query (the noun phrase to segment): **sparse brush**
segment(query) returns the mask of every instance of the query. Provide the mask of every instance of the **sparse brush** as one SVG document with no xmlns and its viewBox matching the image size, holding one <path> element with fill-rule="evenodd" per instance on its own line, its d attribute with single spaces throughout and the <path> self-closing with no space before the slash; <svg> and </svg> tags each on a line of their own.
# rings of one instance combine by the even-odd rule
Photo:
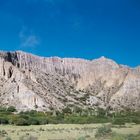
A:
<svg viewBox="0 0 140 140">
<path fill-rule="evenodd" d="M 0 137 L 4 137 L 9 134 L 4 130 L 0 130 Z"/>
<path fill-rule="evenodd" d="M 39 129 L 39 131 L 45 131 L 45 128 L 44 130 L 41 126 Z"/>
<path fill-rule="evenodd" d="M 29 136 L 25 135 L 22 136 L 18 139 L 21 140 L 38 140 L 38 138 L 34 136 L 30 135 Z"/>
<path fill-rule="evenodd" d="M 4 140 L 13 140 L 9 137 L 8 137 Z"/>
<path fill-rule="evenodd" d="M 95 135 L 96 138 L 102 137 L 106 137 L 111 135 L 112 134 L 112 130 L 109 124 L 108 126 L 106 125 L 103 126 L 98 128 Z"/>
</svg>

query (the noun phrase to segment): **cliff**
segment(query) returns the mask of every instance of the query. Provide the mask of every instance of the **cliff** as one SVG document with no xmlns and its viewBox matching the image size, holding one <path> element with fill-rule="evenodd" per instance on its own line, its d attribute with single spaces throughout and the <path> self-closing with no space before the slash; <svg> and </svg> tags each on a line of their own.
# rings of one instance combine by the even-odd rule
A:
<svg viewBox="0 0 140 140">
<path fill-rule="evenodd" d="M 60 110 L 67 106 L 73 107 L 77 106 L 83 108 L 95 108 L 99 107 L 104 108 L 108 108 L 111 110 L 120 110 L 129 109 L 140 110 L 140 68 L 130 68 L 126 66 L 120 65 L 113 61 L 104 57 L 98 59 L 92 60 L 88 60 L 72 58 L 65 58 L 53 57 L 47 58 L 34 55 L 20 51 L 12 52 L 2 52 L 1 50 L 0 55 L 0 104 L 4 106 L 15 106 L 19 110 L 29 110 L 33 109 L 40 110 L 49 110 L 51 109 Z"/>
</svg>

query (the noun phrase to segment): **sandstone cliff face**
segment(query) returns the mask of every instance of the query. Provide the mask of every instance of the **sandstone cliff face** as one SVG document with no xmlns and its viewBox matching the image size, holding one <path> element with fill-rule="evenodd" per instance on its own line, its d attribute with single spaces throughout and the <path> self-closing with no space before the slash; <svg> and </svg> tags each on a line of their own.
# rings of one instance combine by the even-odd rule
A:
<svg viewBox="0 0 140 140">
<path fill-rule="evenodd" d="M 15 107 L 20 110 L 28 110 L 32 109 L 41 110 L 49 110 L 51 109 L 60 110 L 65 107 L 68 106 L 72 107 L 77 106 L 84 108 L 97 108 L 95 107 L 109 108 L 112 110 L 116 110 L 131 109 L 140 110 L 140 68 L 138 67 L 134 69 L 125 66 L 119 65 L 113 61 L 109 59 L 102 57 L 98 59 L 90 61 L 89 60 L 70 58 L 63 58 L 56 57 L 46 58 L 37 56 L 20 51 L 15 52 L 0 52 L 0 104 L 7 106 L 11 105 Z"/>
</svg>

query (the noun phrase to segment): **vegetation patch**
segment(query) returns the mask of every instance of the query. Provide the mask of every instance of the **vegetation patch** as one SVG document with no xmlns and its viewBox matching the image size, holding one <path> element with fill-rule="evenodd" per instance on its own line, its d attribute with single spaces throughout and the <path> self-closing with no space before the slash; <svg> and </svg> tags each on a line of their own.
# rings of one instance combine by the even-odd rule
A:
<svg viewBox="0 0 140 140">
<path fill-rule="evenodd" d="M 0 124 L 10 124 L 20 126 L 36 125 L 53 124 L 82 124 L 101 123 L 111 123 L 115 125 L 125 125 L 125 123 L 131 123 L 140 124 L 140 112 L 125 112 L 113 113 L 111 114 L 107 111 L 99 108 L 99 109 L 95 111 L 95 110 L 88 108 L 90 109 L 82 109 L 77 107 L 73 108 L 68 107 L 64 108 L 61 112 L 57 111 L 47 112 L 39 112 L 34 110 L 23 112 L 17 113 L 15 108 L 13 107 L 6 108 L 0 107 Z"/>
</svg>

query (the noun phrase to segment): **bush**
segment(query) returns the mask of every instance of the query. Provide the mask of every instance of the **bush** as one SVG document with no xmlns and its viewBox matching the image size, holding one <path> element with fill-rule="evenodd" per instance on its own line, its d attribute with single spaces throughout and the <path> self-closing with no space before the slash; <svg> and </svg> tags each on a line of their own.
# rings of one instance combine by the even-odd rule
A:
<svg viewBox="0 0 140 140">
<path fill-rule="evenodd" d="M 112 133 L 111 127 L 109 126 L 110 125 L 106 126 L 105 125 L 97 129 L 97 131 L 95 135 L 96 138 L 101 137 L 103 137 L 110 136 Z"/>
<path fill-rule="evenodd" d="M 39 125 L 40 124 L 39 121 L 35 118 L 29 118 L 28 123 L 28 124 L 33 125 Z"/>
<path fill-rule="evenodd" d="M 6 108 L 2 107 L 0 107 L 0 112 L 6 112 Z"/>
<path fill-rule="evenodd" d="M 5 124 L 24 125 L 41 125 L 50 123 L 51 124 L 64 124 L 62 123 L 71 124 L 76 124 L 103 123 L 107 123 L 111 122 L 112 124 L 119 125 L 125 125 L 125 123 L 133 123 L 140 124 L 140 112 L 120 112 L 110 115 L 107 116 L 107 112 L 102 109 L 99 108 L 96 114 L 90 112 L 94 112 L 93 110 L 91 111 L 91 109 L 83 110 L 77 107 L 78 108 L 74 108 L 74 112 L 70 107 L 67 107 L 60 112 L 56 111 L 56 112 L 55 116 L 52 112 L 45 112 L 47 113 L 35 111 L 33 110 L 24 112 L 16 113 L 18 114 L 12 113 L 16 111 L 14 107 L 10 106 L 8 109 L 3 107 L 0 107 L 0 124 Z"/>
<path fill-rule="evenodd" d="M 15 112 L 16 111 L 15 107 L 11 106 L 7 108 L 7 112 Z"/>
<path fill-rule="evenodd" d="M 6 118 L 0 118 L 0 124 L 8 124 L 8 119 Z"/>
<path fill-rule="evenodd" d="M 140 118 L 136 117 L 135 116 L 132 120 L 133 123 L 140 124 Z"/>
<path fill-rule="evenodd" d="M 65 114 L 71 114 L 72 112 L 70 108 L 67 107 L 65 108 L 61 111 Z"/>
<path fill-rule="evenodd" d="M 39 119 L 38 117 L 39 125 L 49 124 L 48 123 L 48 119 L 45 117 L 40 117 Z"/>
<path fill-rule="evenodd" d="M 106 114 L 107 111 L 101 108 L 98 108 L 98 115 L 99 117 L 103 117 L 107 115 Z"/>
<path fill-rule="evenodd" d="M 17 117 L 15 117 L 11 119 L 10 122 L 10 123 L 15 125 L 22 126 L 29 125 L 28 120 L 27 120 L 23 118 Z"/>
<path fill-rule="evenodd" d="M 112 122 L 112 124 L 117 125 L 125 125 L 125 121 L 124 118 L 115 118 Z"/>
</svg>

